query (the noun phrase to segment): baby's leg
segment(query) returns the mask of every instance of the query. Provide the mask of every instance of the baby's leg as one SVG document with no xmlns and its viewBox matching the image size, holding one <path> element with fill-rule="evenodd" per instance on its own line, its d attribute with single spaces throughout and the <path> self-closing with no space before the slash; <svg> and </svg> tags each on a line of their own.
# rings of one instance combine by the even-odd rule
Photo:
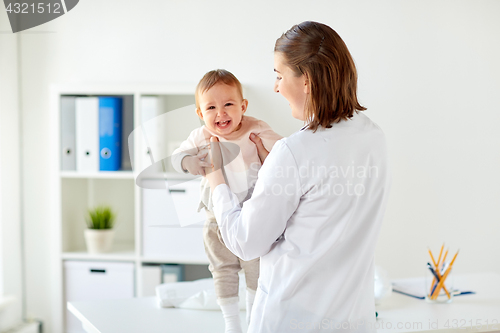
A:
<svg viewBox="0 0 500 333">
<path fill-rule="evenodd" d="M 245 273 L 246 287 L 247 285 L 246 292 L 246 310 L 247 308 L 246 316 L 247 324 L 250 324 L 252 306 L 255 298 L 256 290 L 258 285 L 258 281 L 260 269 L 260 258 L 257 258 L 250 261 L 244 261 L 240 259 L 240 266 L 244 269 Z"/>
<path fill-rule="evenodd" d="M 238 273 L 241 269 L 239 258 L 229 251 L 226 247 L 220 240 L 218 236 L 218 227 L 215 221 L 208 220 L 205 224 L 203 236 L 204 240 L 205 250 L 210 263 L 209 268 L 214 279 L 215 288 L 216 294 L 218 298 L 229 298 L 238 297 L 239 280 Z"/>
<path fill-rule="evenodd" d="M 210 263 L 209 268 L 212 274 L 214 281 L 215 290 L 217 297 L 217 301 L 221 308 L 224 317 L 226 329 L 225 333 L 241 333 L 241 326 L 239 314 L 239 299 L 238 295 L 239 281 L 238 273 L 241 269 L 239 259 L 227 249 L 219 237 L 218 226 L 214 219 L 209 218 L 205 224 L 203 235 L 205 248 L 206 253 Z M 207 218 L 209 216 L 207 211 Z"/>
</svg>

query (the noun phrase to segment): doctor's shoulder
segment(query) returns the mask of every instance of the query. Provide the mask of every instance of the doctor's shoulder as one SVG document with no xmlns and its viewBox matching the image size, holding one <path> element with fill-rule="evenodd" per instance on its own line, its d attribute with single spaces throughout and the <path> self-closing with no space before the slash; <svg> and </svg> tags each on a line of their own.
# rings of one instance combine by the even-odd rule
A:
<svg viewBox="0 0 500 333">
<path fill-rule="evenodd" d="M 282 142 L 287 148 L 289 150 L 298 166 L 305 164 L 312 159 L 316 158 L 317 154 L 323 155 L 325 151 L 325 146 L 329 141 L 325 141 L 325 133 L 322 133 L 321 130 L 314 132 L 308 129 L 304 129 L 296 132 L 289 136 L 284 138 L 277 142 L 277 144 Z"/>
<path fill-rule="evenodd" d="M 362 124 L 362 126 L 360 126 L 365 134 L 370 136 L 371 140 L 371 141 L 376 140 L 379 144 L 383 143 L 386 144 L 386 135 L 382 128 L 375 122 L 370 118 L 364 114 L 361 114 L 357 117 Z"/>
<path fill-rule="evenodd" d="M 279 141 L 283 141 L 293 150 L 297 148 L 310 148 L 312 147 L 307 147 L 315 138 L 313 131 L 306 128 L 304 128 Z"/>
</svg>

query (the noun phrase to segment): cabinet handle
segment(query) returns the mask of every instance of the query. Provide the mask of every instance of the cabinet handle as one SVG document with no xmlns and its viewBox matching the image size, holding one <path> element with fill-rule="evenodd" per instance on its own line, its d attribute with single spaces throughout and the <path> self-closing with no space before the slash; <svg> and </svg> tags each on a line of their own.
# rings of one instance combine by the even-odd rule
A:
<svg viewBox="0 0 500 333">
<path fill-rule="evenodd" d="M 106 273 L 106 270 L 104 269 L 90 269 L 90 272 L 93 273 Z"/>
<path fill-rule="evenodd" d="M 184 189 L 169 189 L 169 192 L 172 193 L 184 193 L 187 191 Z"/>
</svg>

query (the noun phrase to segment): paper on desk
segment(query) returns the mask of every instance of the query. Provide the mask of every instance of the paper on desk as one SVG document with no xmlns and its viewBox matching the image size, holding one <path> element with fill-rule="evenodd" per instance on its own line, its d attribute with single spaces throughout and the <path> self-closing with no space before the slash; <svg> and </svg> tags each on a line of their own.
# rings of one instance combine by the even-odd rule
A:
<svg viewBox="0 0 500 333">
<path fill-rule="evenodd" d="M 426 294 L 425 287 L 426 289 L 425 278 L 407 278 L 409 279 L 393 280 L 392 282 L 393 290 L 403 292 L 414 296 L 421 297 L 425 297 Z"/>
</svg>

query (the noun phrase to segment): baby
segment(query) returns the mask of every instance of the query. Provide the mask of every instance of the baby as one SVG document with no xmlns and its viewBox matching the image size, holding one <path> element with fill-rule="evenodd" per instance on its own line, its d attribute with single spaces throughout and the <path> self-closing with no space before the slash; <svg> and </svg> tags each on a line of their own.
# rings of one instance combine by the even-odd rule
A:
<svg viewBox="0 0 500 333">
<path fill-rule="evenodd" d="M 241 84 L 233 74 L 225 70 L 220 69 L 207 72 L 197 86 L 195 94 L 197 115 L 204 121 L 205 125 L 192 131 L 189 136 L 173 154 L 172 161 L 174 168 L 179 172 L 190 173 L 194 175 L 205 175 L 205 168 L 211 168 L 211 164 L 205 160 L 210 142 L 210 137 L 215 136 L 219 138 L 222 156 L 224 163 L 223 172 L 227 183 L 237 196 L 241 204 L 251 196 L 261 164 L 256 147 L 249 137 L 252 132 L 260 137 L 265 148 L 269 151 L 277 140 L 283 138 L 277 134 L 263 121 L 244 115 L 249 102 L 243 98 Z M 241 332 L 238 291 L 239 278 L 238 273 L 242 268 L 245 272 L 246 290 L 247 323 L 249 323 L 259 275 L 259 258 L 244 262 L 227 249 L 223 241 L 212 210 L 211 193 L 207 179 L 203 178 L 201 184 L 201 201 L 197 211 L 204 208 L 207 216 L 203 234 L 205 250 L 210 263 L 209 268 L 213 276 L 217 300 L 221 308 L 225 322 L 225 333 Z"/>
</svg>

